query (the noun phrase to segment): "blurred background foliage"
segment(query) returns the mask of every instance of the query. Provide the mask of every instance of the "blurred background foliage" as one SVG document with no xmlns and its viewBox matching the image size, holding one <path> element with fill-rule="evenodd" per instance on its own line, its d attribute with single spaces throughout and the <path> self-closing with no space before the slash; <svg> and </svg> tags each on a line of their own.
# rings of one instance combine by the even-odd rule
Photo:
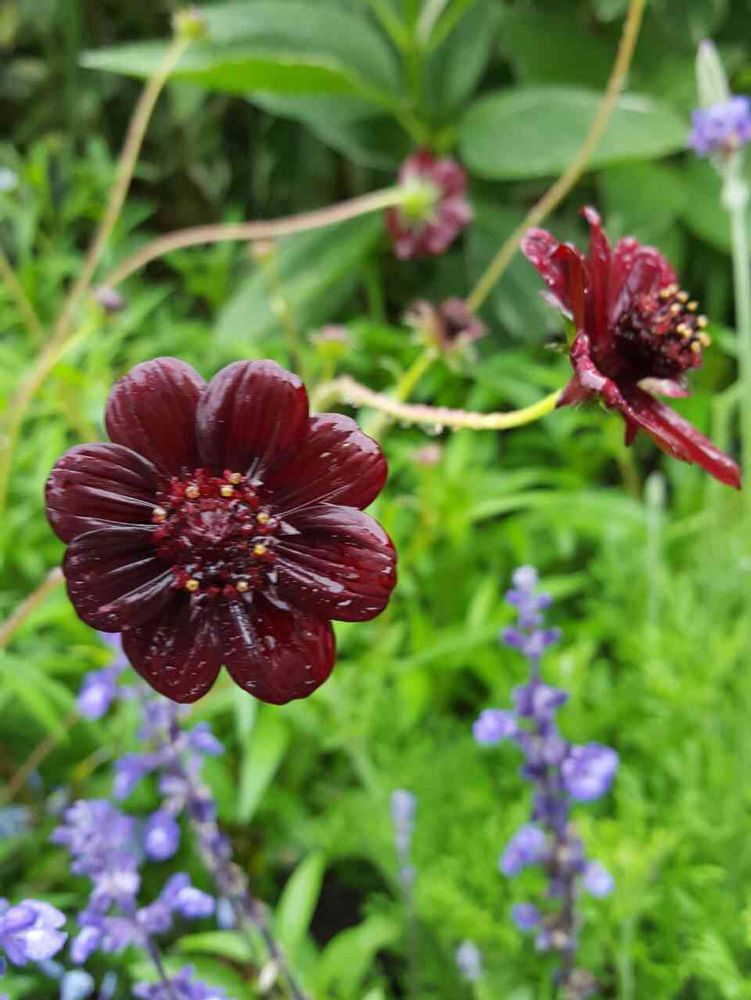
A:
<svg viewBox="0 0 751 1000">
<path fill-rule="evenodd" d="M 531 561 L 557 599 L 552 616 L 566 637 L 547 665 L 548 679 L 572 691 L 563 719 L 568 737 L 617 746 L 623 762 L 613 795 L 580 819 L 585 840 L 617 877 L 616 895 L 587 905 L 582 955 L 610 998 L 751 998 L 751 686 L 747 600 L 751 560 L 736 498 L 696 469 L 667 460 L 646 440 L 626 452 L 619 418 L 593 410 L 559 412 L 510 435 L 438 435 L 391 426 L 383 435 L 392 477 L 376 509 L 400 551 L 400 584 L 389 611 L 370 625 L 339 625 L 340 659 L 334 678 L 309 701 L 272 710 L 223 685 L 197 707 L 229 746 L 210 774 L 226 825 L 259 894 L 275 906 L 278 930 L 315 997 L 379 1000 L 405 995 L 405 925 L 388 816 L 390 791 L 408 787 L 419 799 L 415 848 L 421 998 L 470 997 L 454 966 L 455 947 L 467 937 L 481 946 L 488 970 L 481 996 L 526 1000 L 550 996 L 548 965 L 510 925 L 509 907 L 536 889 L 533 882 L 510 883 L 497 875 L 497 855 L 528 809 L 513 751 L 482 752 L 471 742 L 470 723 L 482 706 L 505 703 L 525 668 L 496 638 L 509 615 L 500 598 L 513 566 Z M 8 511 L 0 521 L 3 618 L 60 558 L 60 548 L 45 523 L 41 496 L 46 473 L 66 446 L 102 436 L 102 407 L 113 379 L 143 358 L 175 353 L 208 375 L 237 357 L 269 356 L 289 365 L 289 327 L 305 343 L 302 374 L 311 382 L 337 369 L 386 389 L 418 352 L 401 318 L 409 300 L 465 293 L 501 242 L 569 161 L 584 136 L 615 53 L 626 0 L 240 0 L 204 6 L 210 40 L 192 47 L 157 107 L 129 200 L 104 262 L 110 267 L 157 233 L 196 223 L 275 217 L 389 185 L 401 159 L 419 143 L 458 155 L 468 170 L 476 222 L 447 255 L 431 261 L 399 263 L 390 253 L 381 218 L 371 217 L 283 241 L 264 265 L 237 243 L 173 253 L 126 283 L 127 309 L 116 317 L 83 316 L 84 331 L 44 383 L 15 453 Z M 51 322 L 103 207 L 140 79 L 153 70 L 170 28 L 171 5 L 117 0 L 1 0 L 0 19 L 0 240 L 45 325 Z M 667 252 L 710 317 L 715 345 L 680 409 L 732 451 L 736 418 L 729 237 L 714 170 L 686 153 L 696 43 L 711 35 L 722 49 L 736 91 L 751 90 L 747 0 L 653 0 L 648 9 L 626 93 L 586 176 L 549 225 L 558 235 L 582 240 L 579 204 L 599 205 L 612 238 L 629 232 Z M 35 613 L 0 659 L 0 772 L 9 779 L 40 739 L 54 741 L 54 751 L 17 799 L 32 810 L 32 832 L 0 839 L 0 889 L 14 898 L 28 892 L 71 906 L 77 891 L 57 851 L 47 846 L 50 795 L 107 795 L 107 761 L 132 741 L 126 719 L 64 728 L 82 672 L 104 662 L 103 648 L 58 592 Z M 438 362 L 419 386 L 418 398 L 477 410 L 525 405 L 564 382 L 560 319 L 540 299 L 538 275 L 517 257 L 485 307 L 490 334 L 458 371 Z M 205 932 L 174 942 L 208 978 L 242 1000 L 254 995 L 232 932 Z M 6 290 L 0 286 L 0 394 L 6 402 L 39 351 Z M 309 337 L 323 323 L 345 324 L 349 343 L 338 360 Z M 53 996 L 44 981 L 16 977 L 12 998 Z"/>
</svg>

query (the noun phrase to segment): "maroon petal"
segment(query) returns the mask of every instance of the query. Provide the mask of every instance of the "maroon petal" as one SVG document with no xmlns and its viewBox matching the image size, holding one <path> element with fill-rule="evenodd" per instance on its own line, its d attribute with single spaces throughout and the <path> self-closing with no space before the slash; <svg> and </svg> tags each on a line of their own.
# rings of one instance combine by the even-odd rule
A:
<svg viewBox="0 0 751 1000">
<path fill-rule="evenodd" d="M 149 622 L 140 627 L 127 629 L 122 636 L 125 653 L 140 676 L 158 692 L 176 702 L 187 703 L 196 701 L 209 691 L 217 677 L 222 660 L 218 638 L 216 612 L 212 609 L 198 606 L 184 595 L 175 595 L 174 600 Z"/>
<path fill-rule="evenodd" d="M 396 555 L 390 539 L 373 518 L 352 507 L 321 505 L 304 509 L 290 519 L 300 535 L 280 536 L 277 552 L 278 591 L 280 596 L 294 606 L 311 613 L 338 620 L 359 621 L 369 620 L 382 612 L 386 606 L 396 582 Z"/>
<path fill-rule="evenodd" d="M 741 472 L 736 463 L 728 456 L 718 449 L 692 425 L 669 407 L 637 387 L 621 390 L 626 403 L 625 417 L 628 423 L 636 425 L 647 432 L 659 447 L 673 457 L 699 465 L 724 484 L 737 488 L 741 488 Z"/>
<path fill-rule="evenodd" d="M 590 239 L 587 263 L 586 327 L 595 348 L 600 344 L 605 344 L 608 338 L 608 293 L 611 265 L 611 248 L 607 237 L 602 228 L 600 216 L 593 208 L 587 206 L 582 209 L 582 214 L 589 224 L 590 230 Z"/>
<path fill-rule="evenodd" d="M 596 394 L 601 395 L 608 406 L 612 408 L 622 408 L 623 400 L 618 386 L 609 378 L 601 372 L 593 358 L 590 340 L 588 336 L 584 331 L 579 331 L 576 336 L 571 347 L 570 356 L 576 380 L 584 393 L 589 395 Z"/>
<path fill-rule="evenodd" d="M 371 504 L 386 483 L 387 464 L 379 445 L 364 433 L 352 418 L 339 414 L 321 414 L 310 419 L 309 432 L 299 449 L 290 460 L 276 464 L 269 469 L 265 482 L 274 495 L 274 502 L 281 514 L 314 503 L 326 502 L 361 508 Z"/>
<path fill-rule="evenodd" d="M 272 461 L 282 461 L 301 445 L 308 430 L 308 403 L 306 391 L 299 379 L 273 362 L 265 361 L 237 362 L 226 367 L 212 379 L 198 406 L 197 422 L 199 446 L 202 460 L 220 473 L 229 470 L 260 476 Z"/>
<path fill-rule="evenodd" d="M 70 599 L 82 620 L 93 628 L 110 632 L 141 624 L 157 614 L 174 596 L 172 573 L 156 555 L 151 538 L 154 528 L 121 525 L 99 529 L 76 537 L 68 548 L 63 565 Z"/>
<path fill-rule="evenodd" d="M 638 296 L 653 294 L 665 287 L 676 282 L 676 275 L 670 264 L 655 248 L 643 245 L 631 237 L 619 241 L 613 254 L 608 294 L 608 322 L 612 325 Z"/>
<path fill-rule="evenodd" d="M 556 253 L 562 245 L 548 231 L 534 228 L 527 231 L 521 242 L 521 250 L 542 276 L 559 308 L 569 316 L 573 315 L 573 290 L 569 285 L 572 275 L 570 262 L 566 256 L 560 256 Z M 575 248 L 568 249 L 581 260 L 581 256 Z"/>
<path fill-rule="evenodd" d="M 229 602 L 220 608 L 223 659 L 232 677 L 239 686 L 262 701 L 274 704 L 283 704 L 291 700 L 307 697 L 329 677 L 335 660 L 335 641 L 330 622 L 298 611 L 285 611 L 274 606 L 257 594 L 252 604 L 236 601 Z"/>
<path fill-rule="evenodd" d="M 195 469 L 197 464 L 197 450 L 195 436 L 195 416 L 198 399 L 205 386 L 204 380 L 188 365 L 175 358 L 163 357 L 137 365 L 116 383 L 109 397 L 105 418 L 107 431 L 112 441 L 128 447 L 149 459 L 165 475 L 178 474 L 182 468 Z"/>
<path fill-rule="evenodd" d="M 76 446 L 64 454 L 55 465 L 47 481 L 46 488 L 47 517 L 53 529 L 61 540 L 69 542 L 78 535 L 111 524 L 149 524 L 155 503 L 157 476 L 154 466 L 139 455 L 122 445 L 102 443 Z"/>
</svg>

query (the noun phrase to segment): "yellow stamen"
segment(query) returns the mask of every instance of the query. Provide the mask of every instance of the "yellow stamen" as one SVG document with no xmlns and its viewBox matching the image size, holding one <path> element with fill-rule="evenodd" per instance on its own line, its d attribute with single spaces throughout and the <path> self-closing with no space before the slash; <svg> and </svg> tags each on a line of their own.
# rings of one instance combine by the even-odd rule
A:
<svg viewBox="0 0 751 1000">
<path fill-rule="evenodd" d="M 152 515 L 152 519 L 157 522 L 162 522 L 166 520 L 167 516 L 167 511 L 160 506 L 153 507 Z"/>
<path fill-rule="evenodd" d="M 691 312 L 695 312 L 698 308 L 698 301 L 692 300 L 687 303 L 686 309 Z"/>
<path fill-rule="evenodd" d="M 681 306 L 677 303 L 673 303 L 670 307 L 670 313 L 675 316 L 679 315 L 682 311 Z"/>
<path fill-rule="evenodd" d="M 220 486 L 220 493 L 222 497 L 228 498 L 233 496 L 234 492 L 234 486 L 227 484 Z"/>
<path fill-rule="evenodd" d="M 249 589 L 249 585 L 248 581 L 244 580 L 239 580 L 236 585 L 237 591 L 241 593 L 247 592 Z"/>
<path fill-rule="evenodd" d="M 264 511 L 260 511 L 257 515 L 256 519 L 259 524 L 264 525 L 270 521 L 271 517 L 269 513 Z"/>
<path fill-rule="evenodd" d="M 699 353 L 701 351 L 702 347 L 701 343 L 697 340 L 693 340 L 690 345 L 690 349 L 695 353 Z"/>
<path fill-rule="evenodd" d="M 253 554 L 257 557 L 261 557 L 265 556 L 268 552 L 267 546 L 262 543 L 256 543 L 253 548 Z"/>
<path fill-rule="evenodd" d="M 706 316 L 701 315 L 696 318 L 696 324 L 699 329 L 703 329 L 707 327 L 708 321 Z"/>
<path fill-rule="evenodd" d="M 194 578 L 190 578 L 185 584 L 185 589 L 190 592 L 194 594 L 198 590 L 200 586 L 200 582 Z"/>
<path fill-rule="evenodd" d="M 191 499 L 197 499 L 200 495 L 200 490 L 198 486 L 194 485 L 190 485 L 185 488 L 185 494 L 186 498 Z"/>
<path fill-rule="evenodd" d="M 684 304 L 688 302 L 689 298 L 688 292 L 681 291 L 677 294 L 677 298 L 679 302 Z"/>
<path fill-rule="evenodd" d="M 242 479 L 242 474 L 236 472 L 232 472 L 228 477 L 229 482 L 233 484 L 233 485 L 237 485 L 241 483 Z"/>
</svg>

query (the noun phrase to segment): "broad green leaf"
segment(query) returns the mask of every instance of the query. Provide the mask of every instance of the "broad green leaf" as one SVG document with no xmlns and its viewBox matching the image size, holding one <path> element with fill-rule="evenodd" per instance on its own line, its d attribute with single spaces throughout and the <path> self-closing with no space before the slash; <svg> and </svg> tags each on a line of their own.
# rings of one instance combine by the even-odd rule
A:
<svg viewBox="0 0 751 1000">
<path fill-rule="evenodd" d="M 305 95 L 349 95 L 391 107 L 397 99 L 398 72 L 392 52 L 381 36 L 362 18 L 329 8 L 316 9 L 313 17 L 310 5 L 302 3 L 258 3 L 219 4 L 205 9 L 209 40 L 195 44 L 186 52 L 173 72 L 173 79 L 197 84 L 207 89 L 236 94 L 259 92 Z M 158 66 L 166 48 L 163 42 L 144 42 L 84 53 L 81 61 L 85 67 L 140 77 L 149 77 Z"/>
<path fill-rule="evenodd" d="M 278 712 L 259 710 L 249 750 L 243 754 L 238 792 L 236 816 L 239 823 L 247 823 L 253 815 L 265 791 L 281 763 L 289 742 L 289 729 L 286 721 Z"/>
<path fill-rule="evenodd" d="M 509 90 L 486 95 L 470 107 L 462 125 L 460 139 L 462 156 L 469 169 L 481 177 L 492 179 L 507 179 L 551 176 L 562 172 L 573 159 L 585 138 L 601 100 L 601 94 L 573 87 L 541 87 Z M 630 160 L 651 159 L 675 152 L 685 146 L 686 124 L 669 109 L 645 96 L 627 95 L 620 99 L 607 131 L 590 161 L 591 168 Z"/>
<path fill-rule="evenodd" d="M 400 928 L 383 915 L 375 914 L 356 926 L 343 930 L 328 943 L 322 955 L 319 965 L 317 984 L 320 995 L 347 998 L 361 995 L 362 984 L 378 952 L 395 943 L 400 935 Z"/>
<path fill-rule="evenodd" d="M 358 267 L 379 239 L 383 225 L 381 217 L 359 218 L 337 226 L 280 240 L 278 264 L 281 288 L 297 325 L 303 329 L 329 318 L 338 304 L 349 292 L 358 278 Z M 266 276 L 258 269 L 244 282 L 220 315 L 216 332 L 221 349 L 228 353 L 247 352 L 254 341 L 262 338 L 279 327 L 271 306 Z"/>
<path fill-rule="evenodd" d="M 544 15 L 536 10 L 504 5 L 500 12 L 501 21 L 499 33 L 501 51 L 511 65 L 520 84 L 529 85 L 561 83 L 601 88 L 607 79 L 614 56 L 618 34 L 610 36 L 594 29 L 584 10 L 563 12 L 546 11 Z"/>
<path fill-rule="evenodd" d="M 325 856 L 318 852 L 310 855 L 300 863 L 285 885 L 276 909 L 275 918 L 276 931 L 284 947 L 293 956 L 306 934 L 320 895 L 326 864 Z"/>
<path fill-rule="evenodd" d="M 500 10 L 491 0 L 475 0 L 443 42 L 431 56 L 426 65 L 427 91 L 434 106 L 444 113 L 455 111 L 471 96 L 486 66 L 496 39 Z"/>
</svg>

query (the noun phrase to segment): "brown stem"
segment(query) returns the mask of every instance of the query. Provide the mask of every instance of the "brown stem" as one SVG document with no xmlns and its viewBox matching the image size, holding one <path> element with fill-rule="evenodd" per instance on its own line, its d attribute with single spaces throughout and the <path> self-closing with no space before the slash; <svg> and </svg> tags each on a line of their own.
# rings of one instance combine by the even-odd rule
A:
<svg viewBox="0 0 751 1000">
<path fill-rule="evenodd" d="M 154 260 L 178 249 L 229 241 L 250 241 L 271 240 L 301 232 L 325 227 L 398 204 L 404 196 L 397 188 L 389 188 L 350 199 L 337 205 L 322 208 L 280 219 L 198 226 L 169 233 L 150 242 L 120 264 L 104 277 L 102 284 L 106 287 L 115 287 L 128 277 Z"/>
<path fill-rule="evenodd" d="M 584 171 L 591 156 L 596 149 L 614 112 L 632 60 L 644 12 L 645 0 L 631 0 L 613 67 L 603 96 L 588 133 L 575 157 L 564 172 L 533 207 L 522 222 L 505 241 L 468 297 L 467 304 L 475 312 L 485 300 L 510 263 L 525 232 L 531 227 L 537 226 L 563 199 L 571 190 Z"/>
<path fill-rule="evenodd" d="M 18 793 L 24 786 L 33 772 L 37 770 L 41 764 L 59 743 L 63 735 L 67 733 L 80 719 L 79 711 L 75 708 L 63 720 L 61 728 L 47 734 L 35 747 L 0 792 L 0 804 L 4 805 L 13 800 Z"/>
</svg>

